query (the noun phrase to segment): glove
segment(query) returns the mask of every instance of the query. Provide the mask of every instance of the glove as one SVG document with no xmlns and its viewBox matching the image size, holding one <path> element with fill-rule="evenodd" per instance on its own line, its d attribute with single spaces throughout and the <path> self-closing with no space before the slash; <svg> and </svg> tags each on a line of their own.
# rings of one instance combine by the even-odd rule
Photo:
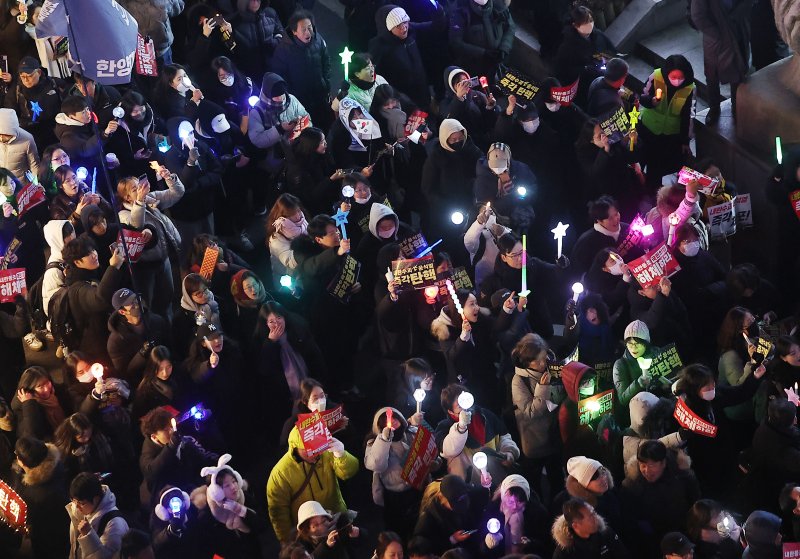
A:
<svg viewBox="0 0 800 559">
<path fill-rule="evenodd" d="M 393 433 L 391 428 L 387 426 L 387 427 L 384 428 L 382 432 L 382 436 L 385 441 L 392 441 L 393 437 Z"/>
<path fill-rule="evenodd" d="M 343 457 L 345 453 L 345 449 L 343 443 L 336 438 L 332 438 L 332 442 L 328 450 L 333 452 L 334 458 L 339 458 Z"/>
<path fill-rule="evenodd" d="M 458 427 L 462 430 L 467 429 L 471 422 L 472 415 L 469 411 L 462 410 L 459 414 Z"/>
<path fill-rule="evenodd" d="M 187 165 L 191 166 L 195 166 L 197 164 L 199 157 L 199 150 L 197 147 L 193 147 L 190 151 L 188 156 Z"/>
<path fill-rule="evenodd" d="M 503 538 L 502 534 L 498 532 L 497 534 L 487 533 L 485 537 L 485 544 L 488 549 L 493 549 L 502 542 Z"/>
<path fill-rule="evenodd" d="M 246 507 L 235 501 L 225 499 L 222 505 L 224 509 L 231 511 L 236 515 L 240 517 L 244 517 L 247 511 Z"/>
</svg>

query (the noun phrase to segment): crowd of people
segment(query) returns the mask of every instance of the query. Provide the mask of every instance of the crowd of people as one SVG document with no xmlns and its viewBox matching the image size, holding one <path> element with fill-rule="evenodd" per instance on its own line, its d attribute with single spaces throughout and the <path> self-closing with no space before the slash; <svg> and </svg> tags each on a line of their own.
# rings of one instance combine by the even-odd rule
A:
<svg viewBox="0 0 800 559">
<path fill-rule="evenodd" d="M 314 2 L 285 0 L 119 0 L 154 47 L 158 77 L 132 73 L 131 83 L 116 87 L 95 82 L 73 61 L 64 37 L 37 38 L 35 28 L 43 3 L 0 1 L 0 275 L 25 271 L 24 281 L 3 282 L 0 297 L 0 556 L 41 558 L 347 558 L 401 559 L 540 558 L 767 559 L 781 557 L 782 542 L 800 542 L 800 341 L 798 304 L 800 221 L 788 199 L 800 189 L 800 150 L 789 151 L 763 186 L 780 233 L 780 264 L 768 272 L 743 258 L 711 209 L 762 187 L 726 182 L 720 164 L 692 146 L 697 72 L 683 55 L 671 55 L 638 89 L 589 6 L 573 5 L 562 33 L 547 32 L 546 72 L 517 89 L 508 82 L 525 76 L 509 66 L 516 29 L 508 1 L 387 2 L 343 0 L 351 57 L 342 84 L 333 81 L 338 60 L 316 27 Z M 706 37 L 741 20 L 744 1 L 693 0 L 691 12 Z M 642 275 L 638 260 L 663 246 L 672 268 Z M 633 111 L 640 118 L 635 128 L 610 130 L 607 123 Z M 711 76 L 738 85 L 747 72 Z M 679 177 L 683 165 L 697 173 Z"/>
</svg>

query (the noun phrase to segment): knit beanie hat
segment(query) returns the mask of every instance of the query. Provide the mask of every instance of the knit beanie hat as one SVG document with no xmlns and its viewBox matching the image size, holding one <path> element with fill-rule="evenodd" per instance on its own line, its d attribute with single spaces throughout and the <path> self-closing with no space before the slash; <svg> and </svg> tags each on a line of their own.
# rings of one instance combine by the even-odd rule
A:
<svg viewBox="0 0 800 559">
<path fill-rule="evenodd" d="M 456 503 L 461 497 L 468 494 L 468 487 L 464 480 L 459 475 L 447 474 L 442 480 L 440 486 L 441 492 L 450 504 Z"/>
<path fill-rule="evenodd" d="M 511 474 L 504 478 L 500 487 L 500 493 L 501 495 L 507 492 L 511 487 L 520 487 L 524 491 L 527 498 L 529 501 L 531 492 L 529 483 L 521 474 Z"/>
<path fill-rule="evenodd" d="M 395 7 L 388 12 L 386 19 L 386 25 L 388 30 L 391 31 L 395 27 L 403 23 L 410 21 L 410 19 L 408 15 L 404 9 L 400 7 Z"/>
<path fill-rule="evenodd" d="M 767 548 L 774 547 L 776 538 L 779 533 L 781 525 L 781 519 L 777 516 L 771 513 L 760 510 L 756 510 L 751 513 L 742 527 L 745 539 L 749 547 L 754 548 Z"/>
<path fill-rule="evenodd" d="M 659 398 L 655 395 L 649 392 L 640 392 L 630 400 L 629 407 L 631 422 L 631 428 L 638 433 L 641 428 L 646 417 L 650 410 L 659 402 Z"/>
<path fill-rule="evenodd" d="M 614 82 L 624 77 L 628 74 L 629 68 L 628 63 L 619 58 L 613 58 L 606 63 L 605 78 L 612 82 Z"/>
<path fill-rule="evenodd" d="M 650 343 L 651 340 L 649 330 L 646 324 L 640 320 L 633 320 L 625 329 L 623 339 L 626 340 L 630 338 L 635 338 Z"/>
<path fill-rule="evenodd" d="M 599 461 L 583 456 L 576 456 L 569 459 L 567 463 L 567 472 L 574 478 L 585 488 L 591 481 L 595 473 L 602 465 Z"/>
</svg>

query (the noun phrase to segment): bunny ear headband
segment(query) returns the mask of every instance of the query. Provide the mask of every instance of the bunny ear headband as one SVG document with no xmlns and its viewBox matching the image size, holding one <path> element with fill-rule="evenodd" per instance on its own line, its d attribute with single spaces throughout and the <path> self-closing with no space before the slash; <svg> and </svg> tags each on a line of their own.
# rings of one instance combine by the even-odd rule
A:
<svg viewBox="0 0 800 559">
<path fill-rule="evenodd" d="M 210 466 L 202 468 L 200 474 L 202 477 L 211 476 L 211 484 L 216 484 L 216 478 L 217 474 L 224 470 L 230 471 L 237 480 L 240 485 L 242 484 L 242 477 L 238 472 L 228 465 L 233 456 L 227 453 L 220 456 L 216 467 Z"/>
</svg>

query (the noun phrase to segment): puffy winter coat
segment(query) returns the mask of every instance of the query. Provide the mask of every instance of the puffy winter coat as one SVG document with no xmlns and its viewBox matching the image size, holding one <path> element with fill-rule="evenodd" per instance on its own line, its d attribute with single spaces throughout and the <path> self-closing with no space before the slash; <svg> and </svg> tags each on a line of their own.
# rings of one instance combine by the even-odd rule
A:
<svg viewBox="0 0 800 559">
<path fill-rule="evenodd" d="M 511 381 L 511 391 L 514 411 L 523 451 L 527 458 L 538 458 L 551 455 L 558 450 L 559 446 L 555 434 L 555 424 L 557 420 L 556 407 L 551 400 L 551 388 L 549 384 L 540 384 L 542 373 L 529 369 L 522 369 L 515 366 L 515 373 Z"/>
<path fill-rule="evenodd" d="M 28 132 L 20 127 L 16 112 L 11 109 L 0 109 L 0 134 L 12 136 L 9 142 L 0 142 L 0 167 L 7 169 L 21 181 L 25 182 L 24 176 L 26 171 L 30 171 L 37 177 L 39 173 L 39 159 L 38 150 L 33 136 Z"/>
<path fill-rule="evenodd" d="M 617 535 L 611 528 L 607 527 L 604 519 L 599 517 L 598 532 L 585 539 L 578 537 L 573 531 L 562 514 L 556 520 L 552 528 L 552 534 L 557 546 L 553 559 L 626 559 L 630 557 L 626 548 Z"/>
<path fill-rule="evenodd" d="M 289 450 L 278 462 L 271 471 L 266 490 L 269 514 L 276 537 L 282 542 L 288 541 L 297 523 L 297 512 L 301 504 L 310 500 L 316 501 L 332 513 L 346 511 L 347 507 L 340 491 L 338 480 L 348 480 L 358 472 L 358 460 L 346 450 L 342 457 L 335 457 L 333 452 L 323 452 L 315 464 L 310 464 L 302 460 L 297 454 L 297 449 L 302 447 L 302 441 L 296 426 L 289 435 Z M 306 477 L 310 481 L 305 484 Z"/>
<path fill-rule="evenodd" d="M 185 4 L 184 0 L 120 0 L 119 2 L 137 21 L 140 34 L 145 37 L 149 36 L 153 41 L 157 55 L 162 56 L 170 47 L 174 39 L 169 18 L 178 16 L 184 9 Z"/>
<path fill-rule="evenodd" d="M 115 494 L 107 486 L 103 485 L 103 494 L 97 508 L 90 515 L 85 516 L 77 511 L 74 502 L 69 503 L 65 508 L 70 517 L 70 559 L 114 559 L 119 557 L 122 536 L 128 531 L 129 527 L 126 520 L 120 516 L 113 518 L 107 522 L 102 536 L 98 536 L 97 532 L 101 518 L 111 511 L 117 511 Z M 76 527 L 80 521 L 86 519 L 93 527 L 88 534 L 79 536 Z"/>
<path fill-rule="evenodd" d="M 303 105 L 310 107 L 317 105 L 320 99 L 324 101 L 331 89 L 330 81 L 331 73 L 330 61 L 325 40 L 316 32 L 308 44 L 301 43 L 287 28 L 281 41 L 276 48 L 272 62 L 272 70 L 285 79 L 291 93 L 298 98 Z"/>
<path fill-rule="evenodd" d="M 493 68 L 494 64 L 487 64 L 486 56 L 489 51 L 498 50 L 507 56 L 511 51 L 514 39 L 515 25 L 505 0 L 492 0 L 481 6 L 474 2 L 466 2 L 450 12 L 449 44 L 457 63 L 474 72 L 481 71 L 482 76 L 487 74 L 484 70 Z"/>
<path fill-rule="evenodd" d="M 372 433 L 376 437 L 367 442 L 364 460 L 365 467 L 373 472 L 372 494 L 374 503 L 380 506 L 384 506 L 383 491 L 404 492 L 412 487 L 402 479 L 401 474 L 416 432 L 416 427 L 410 427 L 402 414 L 396 408 L 382 407 L 374 415 L 372 427 Z M 385 440 L 378 425 L 378 419 L 384 415 L 390 408 L 393 412 L 394 417 L 398 419 L 402 426 L 404 433 L 400 440 Z"/>
</svg>

